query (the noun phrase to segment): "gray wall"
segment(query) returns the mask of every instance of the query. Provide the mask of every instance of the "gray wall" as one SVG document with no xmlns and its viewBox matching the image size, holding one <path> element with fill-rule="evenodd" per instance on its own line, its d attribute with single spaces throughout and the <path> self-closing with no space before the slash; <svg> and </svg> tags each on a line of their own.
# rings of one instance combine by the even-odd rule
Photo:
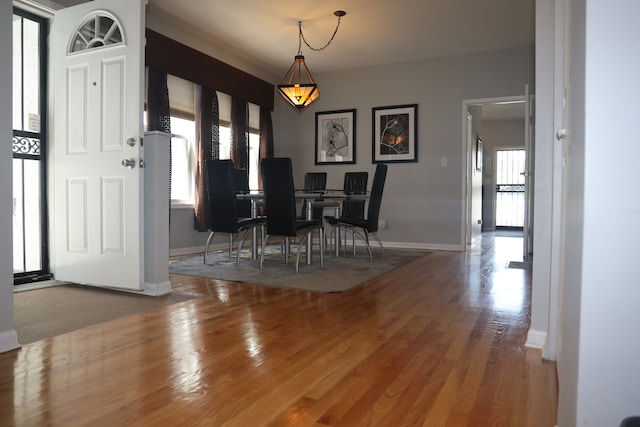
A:
<svg viewBox="0 0 640 427">
<path fill-rule="evenodd" d="M 170 255 L 179 255 L 198 252 L 202 250 L 208 236 L 209 232 L 197 232 L 194 228 L 194 212 L 192 208 L 171 208 L 170 225 Z M 215 242 L 223 242 L 217 236 Z"/>
<path fill-rule="evenodd" d="M 533 85 L 533 48 L 519 48 L 477 54 L 440 58 L 404 64 L 388 65 L 315 75 L 321 91 L 320 99 L 300 115 L 291 108 L 283 109 L 280 121 L 274 125 L 282 130 L 282 137 L 276 140 L 276 154 L 294 158 L 294 173 L 299 180 L 307 170 L 328 171 L 328 186 L 341 186 L 344 171 L 365 170 L 372 174 L 375 168 L 371 161 L 372 130 L 371 107 L 418 103 L 418 163 L 390 164 L 380 217 L 386 221 L 388 228 L 379 232 L 383 241 L 390 245 L 416 246 L 458 250 L 464 250 L 463 221 L 464 193 L 466 170 L 466 139 L 462 134 L 462 100 L 523 95 L 525 84 Z M 356 145 L 357 165 L 314 166 L 315 112 L 344 109 L 357 108 Z M 448 158 L 448 167 L 441 166 L 441 157 Z"/>
<path fill-rule="evenodd" d="M 464 250 L 463 217 L 466 156 L 466 139 L 462 137 L 463 100 L 523 95 L 525 83 L 533 87 L 533 47 L 495 51 L 480 54 L 446 57 L 398 65 L 388 65 L 314 75 L 320 87 L 321 97 L 311 107 L 300 114 L 288 105 L 276 94 L 276 109 L 273 114 L 276 156 L 293 157 L 295 182 L 301 182 L 306 171 L 327 171 L 328 187 L 341 188 L 344 172 L 365 170 L 372 176 L 376 166 L 372 162 L 372 107 L 418 103 L 418 163 L 390 164 L 380 217 L 387 222 L 387 228 L 378 233 L 387 246 L 420 247 L 451 250 Z M 356 165 L 315 166 L 315 112 L 346 109 L 356 108 Z M 193 231 L 192 211 L 173 209 L 170 247 L 173 254 L 188 252 L 203 245 L 207 234 Z M 441 166 L 441 157 L 448 158 L 448 167 Z M 225 244 L 224 238 L 214 242 Z"/>
<path fill-rule="evenodd" d="M 482 216 L 485 231 L 495 229 L 495 168 L 494 157 L 496 148 L 515 148 L 520 147 L 524 148 L 524 138 L 525 126 L 524 119 L 518 119 L 514 120 L 493 120 L 483 121 L 482 139 L 484 148 L 483 187 L 484 191 L 483 200 L 483 211 Z"/>
</svg>

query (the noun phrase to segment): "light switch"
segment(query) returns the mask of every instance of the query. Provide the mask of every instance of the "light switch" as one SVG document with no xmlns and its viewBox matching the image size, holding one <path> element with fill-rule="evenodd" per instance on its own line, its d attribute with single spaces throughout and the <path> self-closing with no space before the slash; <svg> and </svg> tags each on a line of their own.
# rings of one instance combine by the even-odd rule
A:
<svg viewBox="0 0 640 427">
<path fill-rule="evenodd" d="M 441 165 L 442 167 L 446 167 L 448 164 L 448 158 L 446 157 L 441 157 Z"/>
</svg>

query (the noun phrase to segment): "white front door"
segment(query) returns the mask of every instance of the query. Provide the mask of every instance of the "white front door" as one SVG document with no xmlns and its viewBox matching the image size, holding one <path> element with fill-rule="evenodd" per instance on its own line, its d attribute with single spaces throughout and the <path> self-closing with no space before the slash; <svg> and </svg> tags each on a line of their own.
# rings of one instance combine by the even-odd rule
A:
<svg viewBox="0 0 640 427">
<path fill-rule="evenodd" d="M 52 155 L 53 181 L 52 271 L 57 280 L 141 291 L 144 285 L 143 194 L 142 154 L 141 139 L 142 133 L 144 50 L 144 7 L 147 0 L 96 0 L 56 12 L 51 29 L 51 59 L 53 66 L 54 101 Z"/>
</svg>

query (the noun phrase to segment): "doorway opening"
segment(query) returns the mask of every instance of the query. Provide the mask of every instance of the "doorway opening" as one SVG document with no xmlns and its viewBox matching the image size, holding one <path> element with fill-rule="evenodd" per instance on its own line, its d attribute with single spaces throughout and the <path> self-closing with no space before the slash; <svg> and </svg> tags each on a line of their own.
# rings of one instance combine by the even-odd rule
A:
<svg viewBox="0 0 640 427">
<path fill-rule="evenodd" d="M 522 173 L 526 170 L 526 154 L 525 150 L 520 148 L 512 149 L 497 148 L 495 151 L 495 178 L 496 182 L 495 213 L 495 223 L 496 229 L 505 229 L 522 230 L 524 225 L 525 205 L 525 177 Z"/>
<path fill-rule="evenodd" d="M 47 20 L 14 7 L 13 16 L 13 113 L 12 119 L 13 133 L 12 143 L 13 153 L 13 259 L 14 285 L 51 279 L 48 250 L 46 165 L 47 143 L 46 137 L 47 133 L 46 118 Z"/>
<path fill-rule="evenodd" d="M 467 165 L 464 178 L 466 189 L 466 203 L 462 225 L 467 244 L 476 239 L 484 232 L 496 230 L 496 193 L 495 148 L 518 148 L 524 150 L 527 163 L 532 157 L 532 148 L 530 144 L 531 121 L 529 119 L 531 98 L 525 85 L 524 96 L 463 100 L 463 146 L 467 153 Z M 525 213 L 531 205 L 531 201 L 527 199 L 527 187 L 530 183 L 525 183 Z M 481 206 L 481 214 L 474 213 L 479 198 Z M 520 233 L 526 227 L 527 221 L 526 215 L 522 222 Z M 480 231 L 475 226 L 476 222 L 482 225 Z M 477 183 L 479 175 L 481 183 Z"/>
</svg>

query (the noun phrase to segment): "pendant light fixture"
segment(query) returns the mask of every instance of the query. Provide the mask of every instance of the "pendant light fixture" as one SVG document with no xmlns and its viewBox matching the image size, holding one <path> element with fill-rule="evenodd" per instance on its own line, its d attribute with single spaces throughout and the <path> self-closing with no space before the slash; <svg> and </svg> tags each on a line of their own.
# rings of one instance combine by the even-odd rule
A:
<svg viewBox="0 0 640 427">
<path fill-rule="evenodd" d="M 313 48 L 306 40 L 302 32 L 302 21 L 298 21 L 299 31 L 299 43 L 298 52 L 294 59 L 294 62 L 278 86 L 281 95 L 294 107 L 300 112 L 319 97 L 319 90 L 306 64 L 301 49 L 302 40 L 312 51 L 320 51 L 326 48 L 333 40 L 337 32 L 340 25 L 341 17 L 346 15 L 346 11 L 335 11 L 334 15 L 338 17 L 338 22 L 333 34 L 328 42 L 322 48 Z"/>
</svg>

